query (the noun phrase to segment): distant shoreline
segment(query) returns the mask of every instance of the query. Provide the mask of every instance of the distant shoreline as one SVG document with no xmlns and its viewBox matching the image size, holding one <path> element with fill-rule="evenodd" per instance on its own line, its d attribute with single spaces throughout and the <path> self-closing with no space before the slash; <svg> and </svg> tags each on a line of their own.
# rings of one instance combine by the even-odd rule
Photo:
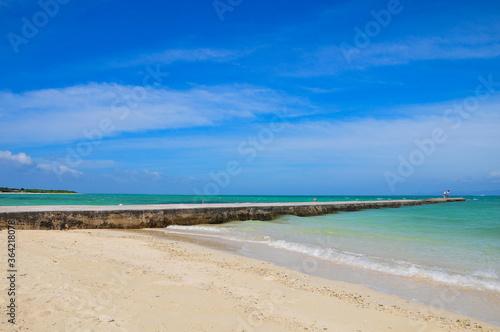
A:
<svg viewBox="0 0 500 332">
<path fill-rule="evenodd" d="M 0 194 L 17 194 L 34 195 L 32 194 L 41 195 L 39 194 L 46 195 L 44 194 L 51 195 L 69 195 L 82 194 L 80 193 L 39 193 L 21 192 L 0 192 Z"/>
</svg>

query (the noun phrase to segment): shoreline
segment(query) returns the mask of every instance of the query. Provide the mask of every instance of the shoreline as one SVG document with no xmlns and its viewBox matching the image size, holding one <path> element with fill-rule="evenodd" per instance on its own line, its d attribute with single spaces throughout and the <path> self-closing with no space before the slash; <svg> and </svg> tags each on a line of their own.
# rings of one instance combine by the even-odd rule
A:
<svg viewBox="0 0 500 332">
<path fill-rule="evenodd" d="M 190 243 L 207 248 L 214 249 L 248 258 L 264 261 L 301 273 L 305 273 L 309 275 L 330 280 L 365 286 L 374 291 L 395 296 L 409 301 L 426 305 L 436 305 L 451 312 L 463 314 L 500 327 L 500 316 L 493 314 L 495 309 L 489 310 L 490 306 L 494 308 L 500 305 L 499 293 L 492 291 L 486 294 L 484 290 L 470 289 L 445 284 L 423 278 L 407 277 L 378 271 L 368 270 L 360 267 L 342 263 L 333 263 L 319 258 L 315 258 L 301 253 L 277 249 L 260 244 L 248 243 L 243 239 L 226 239 L 220 238 L 211 232 L 205 233 L 191 233 L 175 229 L 171 232 L 166 229 L 147 229 L 137 230 L 137 232 L 144 232 L 162 238 Z M 488 313 L 484 312 L 486 305 Z"/>
<path fill-rule="evenodd" d="M 16 193 L 12 192 L 0 192 L 0 194 L 14 194 L 33 195 L 31 194 L 40 195 L 48 194 L 51 195 L 70 195 L 83 194 L 81 193 L 34 193 L 20 192 Z"/>
<path fill-rule="evenodd" d="M 500 327 L 466 316 L 445 310 L 411 302 L 397 297 L 374 291 L 363 286 L 314 277 L 266 262 L 184 242 L 160 239 L 141 230 L 100 230 L 40 231 L 17 231 L 18 242 L 24 244 L 18 248 L 19 263 L 18 322 L 16 329 L 34 329 L 41 331 L 82 328 L 103 329 L 110 331 L 133 330 L 238 330 L 303 331 L 306 327 L 310 331 L 384 331 L 391 329 L 395 331 L 410 330 L 455 331 L 500 331 Z M 8 330 L 10 326 L 2 319 L 2 329 Z M 1 236 L 0 245 L 6 244 L 6 236 Z M 0 305 L 5 306 L 3 296 Z"/>
</svg>

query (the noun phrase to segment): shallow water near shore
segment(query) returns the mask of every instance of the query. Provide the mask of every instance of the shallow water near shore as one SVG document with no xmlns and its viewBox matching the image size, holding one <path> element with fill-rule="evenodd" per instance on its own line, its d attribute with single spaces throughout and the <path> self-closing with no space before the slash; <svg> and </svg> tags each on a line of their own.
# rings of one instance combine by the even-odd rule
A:
<svg viewBox="0 0 500 332">
<path fill-rule="evenodd" d="M 474 197 L 465 202 L 352 212 L 313 217 L 282 216 L 270 222 L 257 221 L 233 222 L 219 225 L 171 226 L 166 229 L 167 236 L 188 236 L 204 245 L 221 248 L 221 243 L 228 250 L 247 256 L 273 262 L 302 272 L 327 278 L 365 285 L 373 289 L 403 297 L 407 299 L 466 314 L 500 326 L 500 197 Z"/>
</svg>

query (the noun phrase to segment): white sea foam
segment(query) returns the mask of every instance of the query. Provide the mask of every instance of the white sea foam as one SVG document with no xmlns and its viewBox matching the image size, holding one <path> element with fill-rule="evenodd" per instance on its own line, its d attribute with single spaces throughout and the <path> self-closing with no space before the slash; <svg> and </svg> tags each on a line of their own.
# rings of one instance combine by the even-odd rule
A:
<svg viewBox="0 0 500 332">
<path fill-rule="evenodd" d="M 242 242 L 242 239 L 237 237 L 230 236 L 224 235 L 220 235 L 223 233 L 219 233 L 215 232 L 209 234 L 207 233 L 199 233 L 187 231 L 181 231 L 174 230 L 170 231 L 164 231 L 168 234 L 177 234 L 193 236 L 199 237 L 210 238 L 224 239 L 225 240 L 238 242 Z M 262 241 L 249 240 L 243 240 L 243 242 L 260 243 L 262 243 Z"/>
<path fill-rule="evenodd" d="M 166 231 L 173 230 L 177 230 L 194 231 L 213 232 L 217 233 L 222 232 L 227 232 L 229 231 L 225 228 L 216 227 L 204 226 L 198 226 L 196 225 L 192 226 L 172 225 L 167 227 Z"/>
<path fill-rule="evenodd" d="M 310 244 L 290 242 L 283 240 L 273 240 L 268 236 L 264 236 L 259 239 L 247 237 L 242 234 L 235 234 L 226 228 L 205 226 L 186 226 L 175 225 L 166 227 L 166 232 L 181 234 L 188 234 L 207 237 L 213 237 L 236 242 L 245 242 L 266 245 L 276 249 L 285 250 L 309 256 L 337 264 L 341 264 L 378 272 L 385 273 L 408 278 L 420 278 L 450 286 L 464 287 L 479 290 L 488 290 L 500 292 L 500 282 L 496 273 L 490 270 L 486 271 L 480 270 L 469 273 L 461 274 L 443 270 L 437 267 L 430 267 L 400 260 L 396 260 L 378 257 L 371 257 L 358 253 L 343 251 L 333 248 L 326 248 Z"/>
<path fill-rule="evenodd" d="M 474 272 L 472 275 L 476 277 L 488 278 L 495 279 L 499 279 L 499 277 L 493 269 L 489 269 L 488 271 L 484 271 L 480 270 Z"/>
<path fill-rule="evenodd" d="M 465 287 L 480 290 L 490 290 L 500 292 L 500 283 L 496 274 L 491 271 L 479 271 L 469 274 L 458 274 L 445 271 L 438 268 L 427 267 L 412 263 L 406 262 L 379 258 L 339 251 L 332 248 L 323 248 L 311 245 L 288 242 L 281 239 L 276 241 L 268 241 L 266 244 L 274 248 L 282 249 L 303 254 L 334 263 L 343 264 L 374 271 L 410 278 L 421 278 L 451 286 Z"/>
</svg>

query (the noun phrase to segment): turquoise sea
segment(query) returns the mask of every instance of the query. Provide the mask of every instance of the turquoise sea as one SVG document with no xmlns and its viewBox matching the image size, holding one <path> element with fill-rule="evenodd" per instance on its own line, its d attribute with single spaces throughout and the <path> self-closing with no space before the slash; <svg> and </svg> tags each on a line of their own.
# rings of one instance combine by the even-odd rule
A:
<svg viewBox="0 0 500 332">
<path fill-rule="evenodd" d="M 466 197 L 468 201 L 462 202 L 348 212 L 312 217 L 282 216 L 272 221 L 237 221 L 220 225 L 170 226 L 165 231 L 169 237 L 187 236 L 202 244 L 218 248 L 222 242 L 231 250 L 242 255 L 269 261 L 306 273 L 346 282 L 362 284 L 376 290 L 400 296 L 410 300 L 470 315 L 500 326 L 500 197 Z M 350 197 L 361 200 L 366 197 Z M 389 197 L 394 199 L 403 197 Z"/>
<path fill-rule="evenodd" d="M 252 202 L 261 203 L 284 202 L 311 202 L 315 197 L 319 202 L 338 201 L 362 200 L 412 199 L 433 198 L 430 196 L 245 196 L 241 195 L 235 196 L 207 196 L 185 195 L 143 195 L 121 194 L 0 194 L 0 206 L 50 205 L 117 205 L 121 204 L 126 205 L 155 204 L 198 204 L 203 201 L 208 204 L 211 203 L 245 203 Z"/>
<path fill-rule="evenodd" d="M 467 314 L 500 325 L 500 197 L 479 197 L 465 197 L 468 201 L 462 202 L 348 212 L 312 217 L 283 216 L 271 221 L 236 221 L 219 225 L 171 226 L 164 230 L 166 237 L 187 239 L 204 245 L 220 248 L 222 243 L 227 250 L 247 256 L 270 261 L 306 273 L 348 282 L 362 284 L 374 289 L 404 297 L 411 300 Z M 204 199 L 206 204 L 240 202 L 283 202 L 312 201 L 314 197 L 319 201 L 407 199 L 420 199 L 429 197 L 401 196 L 213 196 L 208 197 L 147 195 L 97 195 L 81 194 L 73 195 L 1 194 L 0 205 L 67 205 L 80 204 L 91 205 L 199 203 Z"/>
</svg>

